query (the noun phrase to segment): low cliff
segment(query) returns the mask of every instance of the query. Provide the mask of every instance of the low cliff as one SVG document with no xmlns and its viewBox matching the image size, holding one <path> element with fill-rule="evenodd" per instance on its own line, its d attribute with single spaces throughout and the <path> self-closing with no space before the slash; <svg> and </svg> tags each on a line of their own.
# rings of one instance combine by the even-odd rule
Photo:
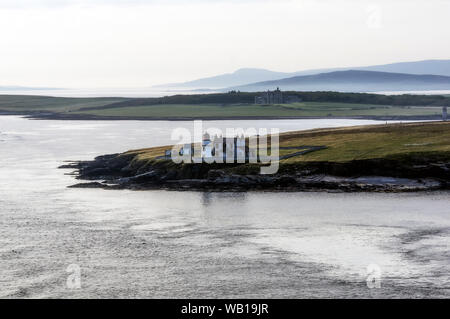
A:
<svg viewBox="0 0 450 319">
<path fill-rule="evenodd" d="M 92 161 L 75 162 L 63 167 L 76 169 L 77 179 L 91 182 L 80 183 L 72 187 L 95 187 L 121 189 L 228 190 L 232 191 L 255 190 L 272 190 L 295 191 L 322 190 L 345 191 L 410 191 L 448 189 L 450 184 L 450 123 L 439 122 L 379 125 L 285 133 L 280 136 L 280 158 L 278 171 L 271 175 L 260 175 L 260 164 L 176 164 L 167 159 L 161 159 L 160 155 L 164 153 L 164 147 L 132 151 L 124 153 L 100 156 Z M 302 145 L 322 145 L 311 152 L 303 153 L 295 149 Z"/>
</svg>

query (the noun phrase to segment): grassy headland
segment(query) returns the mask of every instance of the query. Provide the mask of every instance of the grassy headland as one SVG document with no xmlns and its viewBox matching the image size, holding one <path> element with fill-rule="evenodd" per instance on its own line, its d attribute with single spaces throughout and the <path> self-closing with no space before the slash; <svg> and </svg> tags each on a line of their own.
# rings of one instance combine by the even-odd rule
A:
<svg viewBox="0 0 450 319">
<path fill-rule="evenodd" d="M 51 112 L 64 113 L 79 110 L 80 108 L 91 107 L 96 108 L 126 100 L 122 98 L 73 98 L 55 97 L 43 96 L 21 95 L 0 95 L 0 112 L 22 112 L 29 113 L 42 111 L 43 112 Z"/>
<path fill-rule="evenodd" d="M 102 156 L 93 161 L 77 163 L 73 167 L 79 169 L 80 179 L 103 179 L 119 188 L 159 188 L 163 187 L 189 189 L 283 189 L 298 190 L 321 189 L 337 189 L 351 191 L 369 190 L 388 191 L 439 189 L 448 188 L 450 184 L 450 122 L 424 122 L 416 123 L 376 125 L 291 132 L 280 134 L 280 156 L 297 154 L 297 147 L 319 146 L 324 148 L 280 160 L 278 172 L 270 176 L 258 174 L 261 164 L 175 164 L 169 159 L 160 158 L 170 146 L 135 150 L 120 154 Z M 392 178 L 396 180 L 387 182 L 379 176 Z M 110 187 L 105 184 L 94 183 L 95 187 Z M 369 182 L 360 180 L 359 177 L 372 178 Z"/>
<path fill-rule="evenodd" d="M 280 163 L 335 162 L 345 162 L 357 160 L 361 160 L 408 156 L 414 154 L 447 156 L 450 160 L 450 122 L 434 122 L 403 123 L 380 125 L 373 125 L 309 130 L 281 133 L 279 139 L 281 148 L 295 147 L 302 145 L 315 145 L 326 146 L 326 149 L 316 151 L 284 160 Z M 136 161 L 153 161 L 157 157 L 162 156 L 168 147 L 157 147 L 146 149 L 131 151 L 124 154 L 136 154 Z M 285 149 L 280 149 L 280 155 L 288 154 L 295 151 Z"/>
<path fill-rule="evenodd" d="M 346 117 L 387 117 L 406 116 L 404 117 L 440 116 L 441 112 L 441 108 L 432 106 L 424 107 L 405 107 L 382 105 L 339 103 L 328 102 L 304 102 L 292 104 L 266 105 L 238 104 L 221 105 L 213 104 L 201 104 L 197 105 L 181 104 L 154 105 L 114 108 L 108 108 L 96 110 L 78 111 L 77 114 L 86 114 L 95 116 L 112 117 L 124 117 L 159 118 L 200 118 L 204 119 L 231 118 L 299 118 L 303 117 L 307 118 Z"/>
<path fill-rule="evenodd" d="M 67 98 L 35 96 L 0 95 L 0 114 L 25 114 L 36 118 L 63 119 L 113 119 L 165 120 L 214 119 L 244 119 L 259 118 L 263 119 L 284 118 L 357 118 L 386 119 L 440 119 L 442 105 L 450 105 L 450 97 L 435 95 L 399 95 L 391 96 L 374 94 L 354 93 L 320 92 L 285 92 L 285 94 L 297 96 L 303 101 L 299 103 L 268 105 L 254 105 L 254 96 L 260 93 L 237 92 L 187 95 L 179 95 L 156 98 Z"/>
</svg>

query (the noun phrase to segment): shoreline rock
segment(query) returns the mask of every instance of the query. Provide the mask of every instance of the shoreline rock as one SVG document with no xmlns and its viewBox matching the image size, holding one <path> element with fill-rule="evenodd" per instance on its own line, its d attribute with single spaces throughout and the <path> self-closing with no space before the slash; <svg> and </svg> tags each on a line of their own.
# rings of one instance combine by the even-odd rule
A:
<svg viewBox="0 0 450 319">
<path fill-rule="evenodd" d="M 344 163 L 322 162 L 305 163 L 301 166 L 281 165 L 278 173 L 274 175 L 261 175 L 249 170 L 244 173 L 239 173 L 228 166 L 219 167 L 208 164 L 186 164 L 175 166 L 169 161 L 159 161 L 151 163 L 140 163 L 134 160 L 136 155 L 128 154 L 112 154 L 97 157 L 94 161 L 78 161 L 63 165 L 59 168 L 76 170 L 77 179 L 89 181 L 85 183 L 79 183 L 69 187 L 74 188 L 92 188 L 146 190 L 163 189 L 167 190 L 214 191 L 284 191 L 288 192 L 305 191 L 358 192 L 412 192 L 450 189 L 450 163 L 422 158 L 412 159 L 409 163 L 391 159 L 380 159 L 353 161 Z"/>
</svg>

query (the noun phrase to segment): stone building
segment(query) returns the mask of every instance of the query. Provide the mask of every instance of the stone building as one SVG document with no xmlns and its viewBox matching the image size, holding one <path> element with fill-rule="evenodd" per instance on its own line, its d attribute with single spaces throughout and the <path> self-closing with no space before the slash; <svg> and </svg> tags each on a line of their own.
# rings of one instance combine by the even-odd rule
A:
<svg viewBox="0 0 450 319">
<path fill-rule="evenodd" d="M 289 95 L 285 96 L 281 90 L 277 87 L 276 91 L 271 91 L 269 90 L 265 92 L 258 96 L 255 96 L 255 104 L 265 105 L 272 104 L 284 104 L 297 103 L 302 101 L 302 100 L 299 96 L 295 95 Z"/>
<path fill-rule="evenodd" d="M 197 154 L 193 154 L 195 150 L 193 144 L 186 144 L 181 147 L 178 152 L 178 155 L 190 157 L 198 156 L 204 159 L 221 159 L 225 163 L 245 163 L 249 156 L 250 155 L 248 146 L 246 146 L 246 141 L 244 135 L 231 137 L 215 136 L 213 138 L 207 133 L 205 133 L 202 138 L 201 149 L 201 153 Z M 171 158 L 171 150 L 165 150 L 165 158 Z"/>
<path fill-rule="evenodd" d="M 233 162 L 244 163 L 248 152 L 244 135 L 229 137 L 216 136 L 213 141 L 213 145 L 212 156 L 218 158 L 222 157 L 224 162 Z"/>
<path fill-rule="evenodd" d="M 276 91 L 271 91 L 269 90 L 263 93 L 261 94 L 263 95 L 257 96 L 255 98 L 255 104 L 279 104 L 283 103 L 283 95 L 280 89 L 277 87 Z"/>
</svg>

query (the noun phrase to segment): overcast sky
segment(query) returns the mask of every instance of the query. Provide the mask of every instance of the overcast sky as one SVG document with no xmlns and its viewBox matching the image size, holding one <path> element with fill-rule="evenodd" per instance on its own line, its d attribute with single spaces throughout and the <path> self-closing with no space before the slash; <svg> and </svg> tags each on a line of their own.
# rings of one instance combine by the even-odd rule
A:
<svg viewBox="0 0 450 319">
<path fill-rule="evenodd" d="M 245 0 L 236 1 L 128 0 L 0 0 L 0 85 L 48 86 L 59 87 L 143 87 L 155 84 L 183 81 L 229 72 L 244 67 L 264 68 L 279 71 L 293 71 L 325 67 L 358 66 L 428 59 L 450 59 L 450 1 L 444 0 L 389 0 L 375 1 L 353 0 L 287 0 L 267 1 Z"/>
</svg>

